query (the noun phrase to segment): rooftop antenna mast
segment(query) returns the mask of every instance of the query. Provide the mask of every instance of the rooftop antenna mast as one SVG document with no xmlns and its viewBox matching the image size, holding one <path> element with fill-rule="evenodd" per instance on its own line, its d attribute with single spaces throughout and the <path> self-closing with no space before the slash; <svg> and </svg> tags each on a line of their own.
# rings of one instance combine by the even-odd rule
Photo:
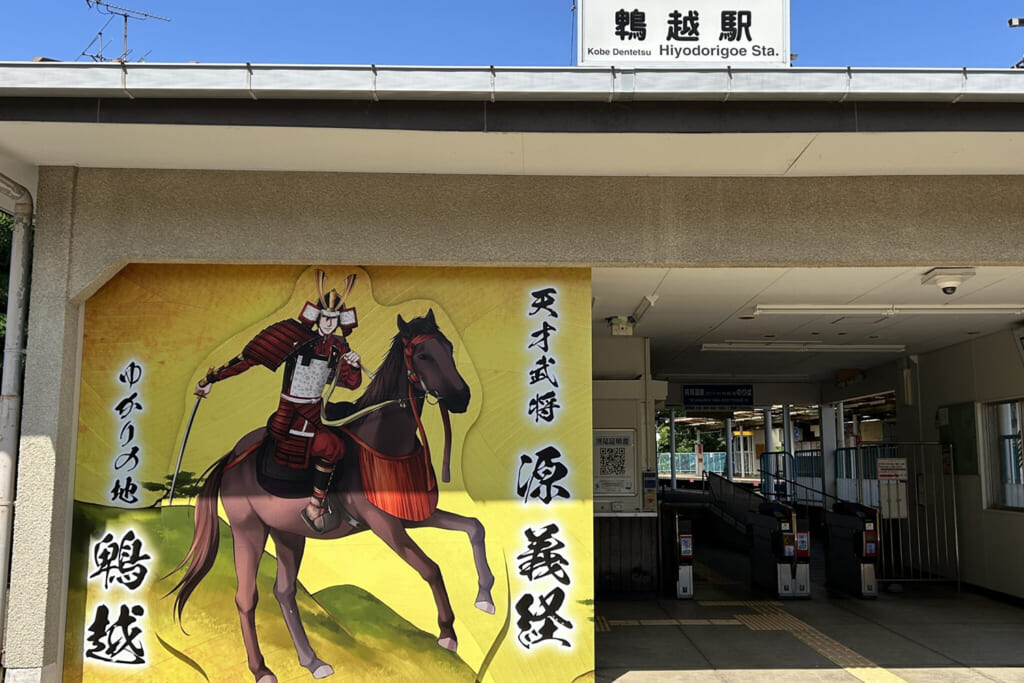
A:
<svg viewBox="0 0 1024 683">
<path fill-rule="evenodd" d="M 83 50 L 82 55 L 89 56 L 98 61 L 111 61 L 126 62 L 130 52 L 128 48 L 128 19 L 142 20 L 153 19 L 166 22 L 171 22 L 168 18 L 108 3 L 104 0 L 86 0 L 86 4 L 91 8 L 96 8 L 100 13 L 111 15 L 111 19 L 104 26 L 97 35 L 100 44 L 98 54 L 89 54 L 85 52 L 96 42 L 96 38 Z M 121 54 L 118 58 L 107 60 L 102 55 L 104 47 L 103 43 L 102 32 L 115 16 L 120 16 L 123 20 L 123 46 Z"/>
<path fill-rule="evenodd" d="M 1020 17 L 1010 18 L 1008 22 L 1009 27 L 1014 28 L 1019 28 L 1024 27 L 1024 18 Z M 1024 69 L 1024 57 L 1013 66 L 1013 68 Z"/>
</svg>

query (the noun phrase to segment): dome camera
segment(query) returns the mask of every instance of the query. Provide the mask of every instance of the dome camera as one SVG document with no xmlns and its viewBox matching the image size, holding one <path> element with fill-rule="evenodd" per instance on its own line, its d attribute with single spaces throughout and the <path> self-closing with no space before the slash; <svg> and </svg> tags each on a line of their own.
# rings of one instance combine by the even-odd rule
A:
<svg viewBox="0 0 1024 683">
<path fill-rule="evenodd" d="M 938 287 L 944 295 L 949 296 L 956 294 L 959 288 L 965 280 L 973 276 L 975 273 L 974 269 L 969 267 L 937 267 L 929 270 L 922 275 L 921 285 L 932 285 Z"/>
<path fill-rule="evenodd" d="M 946 296 L 951 296 L 956 293 L 959 286 L 962 282 L 962 278 L 955 276 L 945 276 L 947 277 L 936 278 L 936 284 Z"/>
</svg>

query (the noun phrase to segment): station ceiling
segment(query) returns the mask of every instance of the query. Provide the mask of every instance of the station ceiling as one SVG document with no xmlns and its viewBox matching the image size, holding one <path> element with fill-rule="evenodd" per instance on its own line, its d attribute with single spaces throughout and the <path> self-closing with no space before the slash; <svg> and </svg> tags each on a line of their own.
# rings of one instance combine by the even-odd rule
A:
<svg viewBox="0 0 1024 683">
<path fill-rule="evenodd" d="M 906 355 L 924 353 L 1024 323 L 1024 268 L 999 266 L 974 268 L 951 296 L 946 294 L 933 282 L 923 283 L 928 267 L 772 268 L 658 268 L 640 269 L 598 268 L 593 271 L 593 334 L 611 335 L 610 317 L 630 317 L 647 297 L 656 298 L 633 329 L 634 335 L 651 338 L 652 367 L 655 378 L 691 382 L 816 382 L 833 379 L 843 370 L 873 368 Z M 757 314 L 757 307 L 812 305 L 836 310 Z M 1013 306 L 1005 313 L 979 313 L 980 306 Z M 872 305 L 878 312 L 842 310 L 852 305 Z M 963 308 L 922 312 L 914 312 L 916 306 Z M 729 350 L 703 350 L 706 344 L 726 345 Z M 829 351 L 814 351 L 816 346 L 831 347 Z M 892 346 L 904 346 L 903 350 L 885 350 Z M 852 352 L 843 347 L 864 347 Z"/>
</svg>

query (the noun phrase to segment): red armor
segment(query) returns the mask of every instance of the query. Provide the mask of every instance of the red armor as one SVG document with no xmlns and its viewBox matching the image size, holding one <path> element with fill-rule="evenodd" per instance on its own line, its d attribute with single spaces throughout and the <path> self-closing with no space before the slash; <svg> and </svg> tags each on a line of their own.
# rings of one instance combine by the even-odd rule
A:
<svg viewBox="0 0 1024 683">
<path fill-rule="evenodd" d="M 290 319 L 273 324 L 262 331 L 247 344 L 240 355 L 207 375 L 204 382 L 212 383 L 237 375 L 256 365 L 261 365 L 273 371 L 285 363 L 280 401 L 277 409 L 268 422 L 268 431 L 276 442 L 275 457 L 281 464 L 294 468 L 308 468 L 312 456 L 333 464 L 342 457 L 344 450 L 342 439 L 334 433 L 324 428 L 321 422 L 321 395 L 325 386 L 333 382 L 348 389 L 354 389 L 361 385 L 361 371 L 341 359 L 350 349 L 344 339 L 333 335 L 320 335 L 307 324 Z"/>
</svg>

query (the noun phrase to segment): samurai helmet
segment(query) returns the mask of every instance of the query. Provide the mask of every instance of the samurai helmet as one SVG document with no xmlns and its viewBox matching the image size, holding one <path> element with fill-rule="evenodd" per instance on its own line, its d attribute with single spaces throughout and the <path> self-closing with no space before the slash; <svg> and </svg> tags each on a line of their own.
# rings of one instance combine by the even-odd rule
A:
<svg viewBox="0 0 1024 683">
<path fill-rule="evenodd" d="M 354 286 L 356 275 L 352 273 L 345 278 L 343 290 L 340 294 L 335 288 L 325 292 L 326 273 L 322 270 L 318 269 L 315 274 L 318 294 L 319 315 L 329 317 L 339 317 L 344 306 L 344 302 Z"/>
</svg>

